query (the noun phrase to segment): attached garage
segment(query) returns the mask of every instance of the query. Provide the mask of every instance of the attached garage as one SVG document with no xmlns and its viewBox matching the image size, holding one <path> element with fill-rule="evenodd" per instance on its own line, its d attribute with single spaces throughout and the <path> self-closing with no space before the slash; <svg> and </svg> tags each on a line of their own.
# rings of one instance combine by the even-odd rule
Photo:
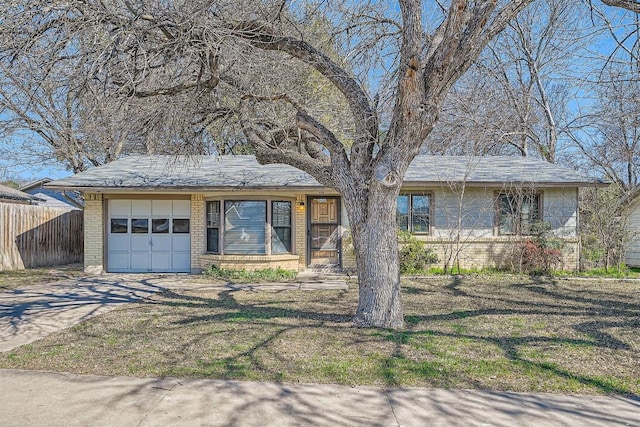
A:
<svg viewBox="0 0 640 427">
<path fill-rule="evenodd" d="M 110 199 L 107 205 L 107 262 L 106 271 L 111 272 L 190 272 L 190 200 L 160 200 Z"/>
</svg>

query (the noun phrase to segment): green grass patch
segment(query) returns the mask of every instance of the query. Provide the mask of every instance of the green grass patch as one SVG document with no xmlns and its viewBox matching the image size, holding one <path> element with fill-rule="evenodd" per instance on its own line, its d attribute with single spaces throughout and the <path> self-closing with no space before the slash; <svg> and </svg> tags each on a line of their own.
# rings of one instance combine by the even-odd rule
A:
<svg viewBox="0 0 640 427">
<path fill-rule="evenodd" d="M 33 369 L 104 375 L 169 376 L 266 381 L 405 387 L 430 387 L 564 393 L 640 395 L 640 337 L 638 333 L 640 313 L 640 286 L 639 282 L 584 280 L 560 281 L 522 276 L 463 277 L 403 280 L 406 328 L 400 331 L 351 327 L 350 320 L 357 305 L 357 289 L 317 291 L 270 291 L 188 290 L 187 286 L 178 291 L 159 294 L 143 302 L 128 305 L 52 335 L 44 339 L 0 355 L 0 368 Z"/>
<path fill-rule="evenodd" d="M 295 278 L 298 273 L 294 270 L 287 270 L 279 267 L 254 270 L 238 269 L 221 269 L 212 264 L 210 267 L 203 271 L 203 275 L 214 278 L 243 283 L 256 282 L 270 282 L 275 281 L 290 280 Z"/>
</svg>

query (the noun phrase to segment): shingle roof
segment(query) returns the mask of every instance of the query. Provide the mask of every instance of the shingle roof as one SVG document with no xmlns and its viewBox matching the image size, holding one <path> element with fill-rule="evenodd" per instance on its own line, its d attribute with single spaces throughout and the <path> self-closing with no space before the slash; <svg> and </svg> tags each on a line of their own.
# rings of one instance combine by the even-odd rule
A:
<svg viewBox="0 0 640 427">
<path fill-rule="evenodd" d="M 0 200 L 8 200 L 25 203 L 30 202 L 31 200 L 38 199 L 33 196 L 18 190 L 0 184 Z"/>
<path fill-rule="evenodd" d="M 308 174 L 288 165 L 260 165 L 254 156 L 240 155 L 236 156 L 128 156 L 103 166 L 97 167 L 70 177 L 54 181 L 45 186 L 51 188 L 70 188 L 86 190 L 97 189 L 206 189 L 229 188 L 305 188 L 322 187 L 319 183 Z M 583 186 L 603 183 L 584 174 L 536 159 L 517 157 L 485 157 L 423 156 L 415 157 L 406 175 L 404 183 L 437 184 L 445 182 L 466 182 L 470 184 L 525 183 L 544 185 L 564 185 Z"/>
</svg>

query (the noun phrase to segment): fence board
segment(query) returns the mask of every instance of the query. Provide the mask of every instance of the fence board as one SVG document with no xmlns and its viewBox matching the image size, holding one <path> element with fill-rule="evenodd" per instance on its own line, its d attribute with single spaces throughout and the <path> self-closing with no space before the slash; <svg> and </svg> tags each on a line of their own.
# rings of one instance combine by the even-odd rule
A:
<svg viewBox="0 0 640 427">
<path fill-rule="evenodd" d="M 83 211 L 70 209 L 4 203 L 0 203 L 0 271 L 39 267 L 81 262 L 83 257 Z"/>
</svg>

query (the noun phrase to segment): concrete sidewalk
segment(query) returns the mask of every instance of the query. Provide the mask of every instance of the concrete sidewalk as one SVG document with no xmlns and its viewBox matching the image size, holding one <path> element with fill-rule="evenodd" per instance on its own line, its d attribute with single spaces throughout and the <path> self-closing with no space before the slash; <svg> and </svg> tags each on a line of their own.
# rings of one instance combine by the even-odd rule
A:
<svg viewBox="0 0 640 427">
<path fill-rule="evenodd" d="M 327 385 L 295 385 L 188 379 L 149 379 L 89 376 L 26 371 L 0 370 L 0 424 L 6 426 L 193 426 L 481 426 L 640 426 L 640 401 L 617 397 L 573 396 L 456 390 L 420 389 L 384 389 Z"/>
</svg>

